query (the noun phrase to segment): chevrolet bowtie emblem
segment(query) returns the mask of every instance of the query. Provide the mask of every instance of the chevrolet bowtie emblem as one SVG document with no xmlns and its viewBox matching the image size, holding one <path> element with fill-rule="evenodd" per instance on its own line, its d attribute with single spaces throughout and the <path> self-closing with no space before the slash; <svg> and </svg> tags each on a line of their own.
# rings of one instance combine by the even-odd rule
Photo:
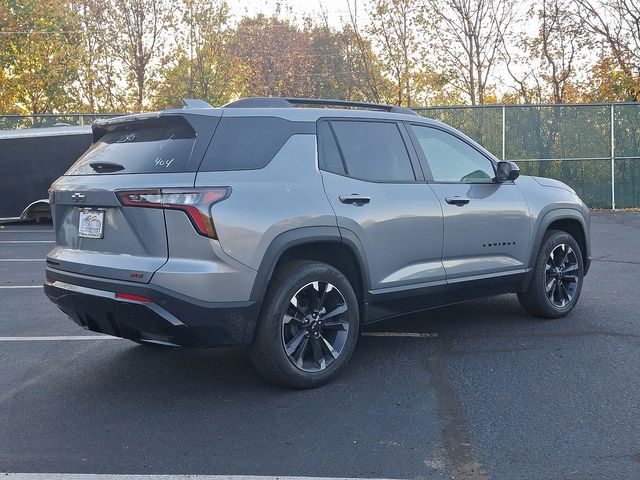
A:
<svg viewBox="0 0 640 480">
<path fill-rule="evenodd" d="M 78 193 L 74 193 L 71 197 L 73 202 L 76 203 L 83 203 L 86 199 L 86 195 L 85 195 Z"/>
</svg>

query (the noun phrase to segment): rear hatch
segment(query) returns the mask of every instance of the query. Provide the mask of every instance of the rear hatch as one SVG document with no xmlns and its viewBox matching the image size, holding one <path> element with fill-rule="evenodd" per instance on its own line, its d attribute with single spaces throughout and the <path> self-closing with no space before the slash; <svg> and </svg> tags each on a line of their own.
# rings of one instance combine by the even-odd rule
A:
<svg viewBox="0 0 640 480">
<path fill-rule="evenodd" d="M 219 119 L 219 110 L 209 110 L 204 116 L 177 111 L 158 114 L 123 117 L 102 122 L 93 126 L 94 143 L 70 169 L 52 185 L 50 192 L 56 240 L 56 247 L 47 255 L 47 265 L 60 270 L 105 278 L 148 283 L 154 272 L 168 260 L 167 235 L 163 208 L 139 208 L 139 206 L 153 207 L 154 198 L 161 198 L 164 192 L 184 192 L 193 187 L 197 169 Z"/>
</svg>

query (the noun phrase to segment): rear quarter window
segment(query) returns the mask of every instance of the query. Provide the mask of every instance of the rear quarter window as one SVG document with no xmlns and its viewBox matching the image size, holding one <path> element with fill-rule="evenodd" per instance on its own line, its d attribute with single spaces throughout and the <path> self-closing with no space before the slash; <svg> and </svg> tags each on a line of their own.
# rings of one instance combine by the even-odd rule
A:
<svg viewBox="0 0 640 480">
<path fill-rule="evenodd" d="M 180 172 L 186 171 L 197 134 L 183 117 L 160 117 L 160 118 L 127 124 L 117 125 L 110 129 L 81 156 L 65 175 L 81 175 L 98 174 L 94 165 L 102 163 L 111 163 L 124 167 L 112 173 L 118 174 Z"/>
<path fill-rule="evenodd" d="M 315 133 L 315 124 L 308 122 L 295 122 L 275 117 L 222 117 L 201 165 L 199 171 L 218 171 L 259 169 L 265 167 L 275 156 L 292 135 L 302 133 Z"/>
</svg>

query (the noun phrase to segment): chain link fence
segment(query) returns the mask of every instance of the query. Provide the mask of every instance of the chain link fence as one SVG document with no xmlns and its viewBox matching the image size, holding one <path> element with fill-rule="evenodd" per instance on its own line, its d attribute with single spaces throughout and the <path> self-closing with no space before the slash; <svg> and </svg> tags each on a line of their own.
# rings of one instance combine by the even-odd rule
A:
<svg viewBox="0 0 640 480">
<path fill-rule="evenodd" d="M 499 158 L 516 161 L 524 174 L 555 178 L 571 186 L 591 208 L 621 208 L 640 207 L 640 103 L 617 103 L 610 104 L 548 105 L 504 105 L 464 107 L 428 107 L 416 109 L 421 115 L 442 121 L 460 130 L 481 144 Z"/>
<path fill-rule="evenodd" d="M 516 161 L 524 174 L 555 178 L 570 185 L 591 208 L 619 208 L 640 207 L 640 103 L 617 103 L 611 104 L 544 105 L 504 105 L 453 107 L 427 107 L 414 109 L 421 115 L 442 121 L 460 130 L 484 146 L 499 158 Z M 96 119 L 116 116 L 121 114 L 49 114 L 45 115 L 0 115 L 0 129 L 11 129 L 53 126 L 57 124 L 89 125 Z"/>
</svg>

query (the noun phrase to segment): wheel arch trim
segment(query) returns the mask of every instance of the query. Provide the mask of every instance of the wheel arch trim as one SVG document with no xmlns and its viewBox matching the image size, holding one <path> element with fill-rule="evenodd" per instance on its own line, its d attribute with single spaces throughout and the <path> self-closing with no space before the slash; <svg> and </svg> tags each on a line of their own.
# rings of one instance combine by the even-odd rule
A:
<svg viewBox="0 0 640 480">
<path fill-rule="evenodd" d="M 316 227 L 302 227 L 284 232 L 274 238 L 267 248 L 258 269 L 250 295 L 251 300 L 263 301 L 268 284 L 279 261 L 285 253 L 295 247 L 323 243 L 330 243 L 342 245 L 349 249 L 358 264 L 364 284 L 363 288 L 366 293 L 369 283 L 369 276 L 364 250 L 358 238 L 350 231 L 344 231 L 336 226 L 320 226 Z"/>
<path fill-rule="evenodd" d="M 29 220 L 31 213 L 36 207 L 46 206 L 49 210 L 51 216 L 51 208 L 50 203 L 48 199 L 41 199 L 34 201 L 24 208 L 19 218 L 21 220 Z"/>
<path fill-rule="evenodd" d="M 532 246 L 529 256 L 528 266 L 533 273 L 535 262 L 542 244 L 542 241 L 550 225 L 555 222 L 561 220 L 577 221 L 582 229 L 585 241 L 586 251 L 582 252 L 584 260 L 590 258 L 590 251 L 589 230 L 588 223 L 581 211 L 573 208 L 557 208 L 544 213 L 537 221 L 535 227 L 535 235 L 533 239 Z M 588 267 L 585 261 L 585 275 Z"/>
</svg>

